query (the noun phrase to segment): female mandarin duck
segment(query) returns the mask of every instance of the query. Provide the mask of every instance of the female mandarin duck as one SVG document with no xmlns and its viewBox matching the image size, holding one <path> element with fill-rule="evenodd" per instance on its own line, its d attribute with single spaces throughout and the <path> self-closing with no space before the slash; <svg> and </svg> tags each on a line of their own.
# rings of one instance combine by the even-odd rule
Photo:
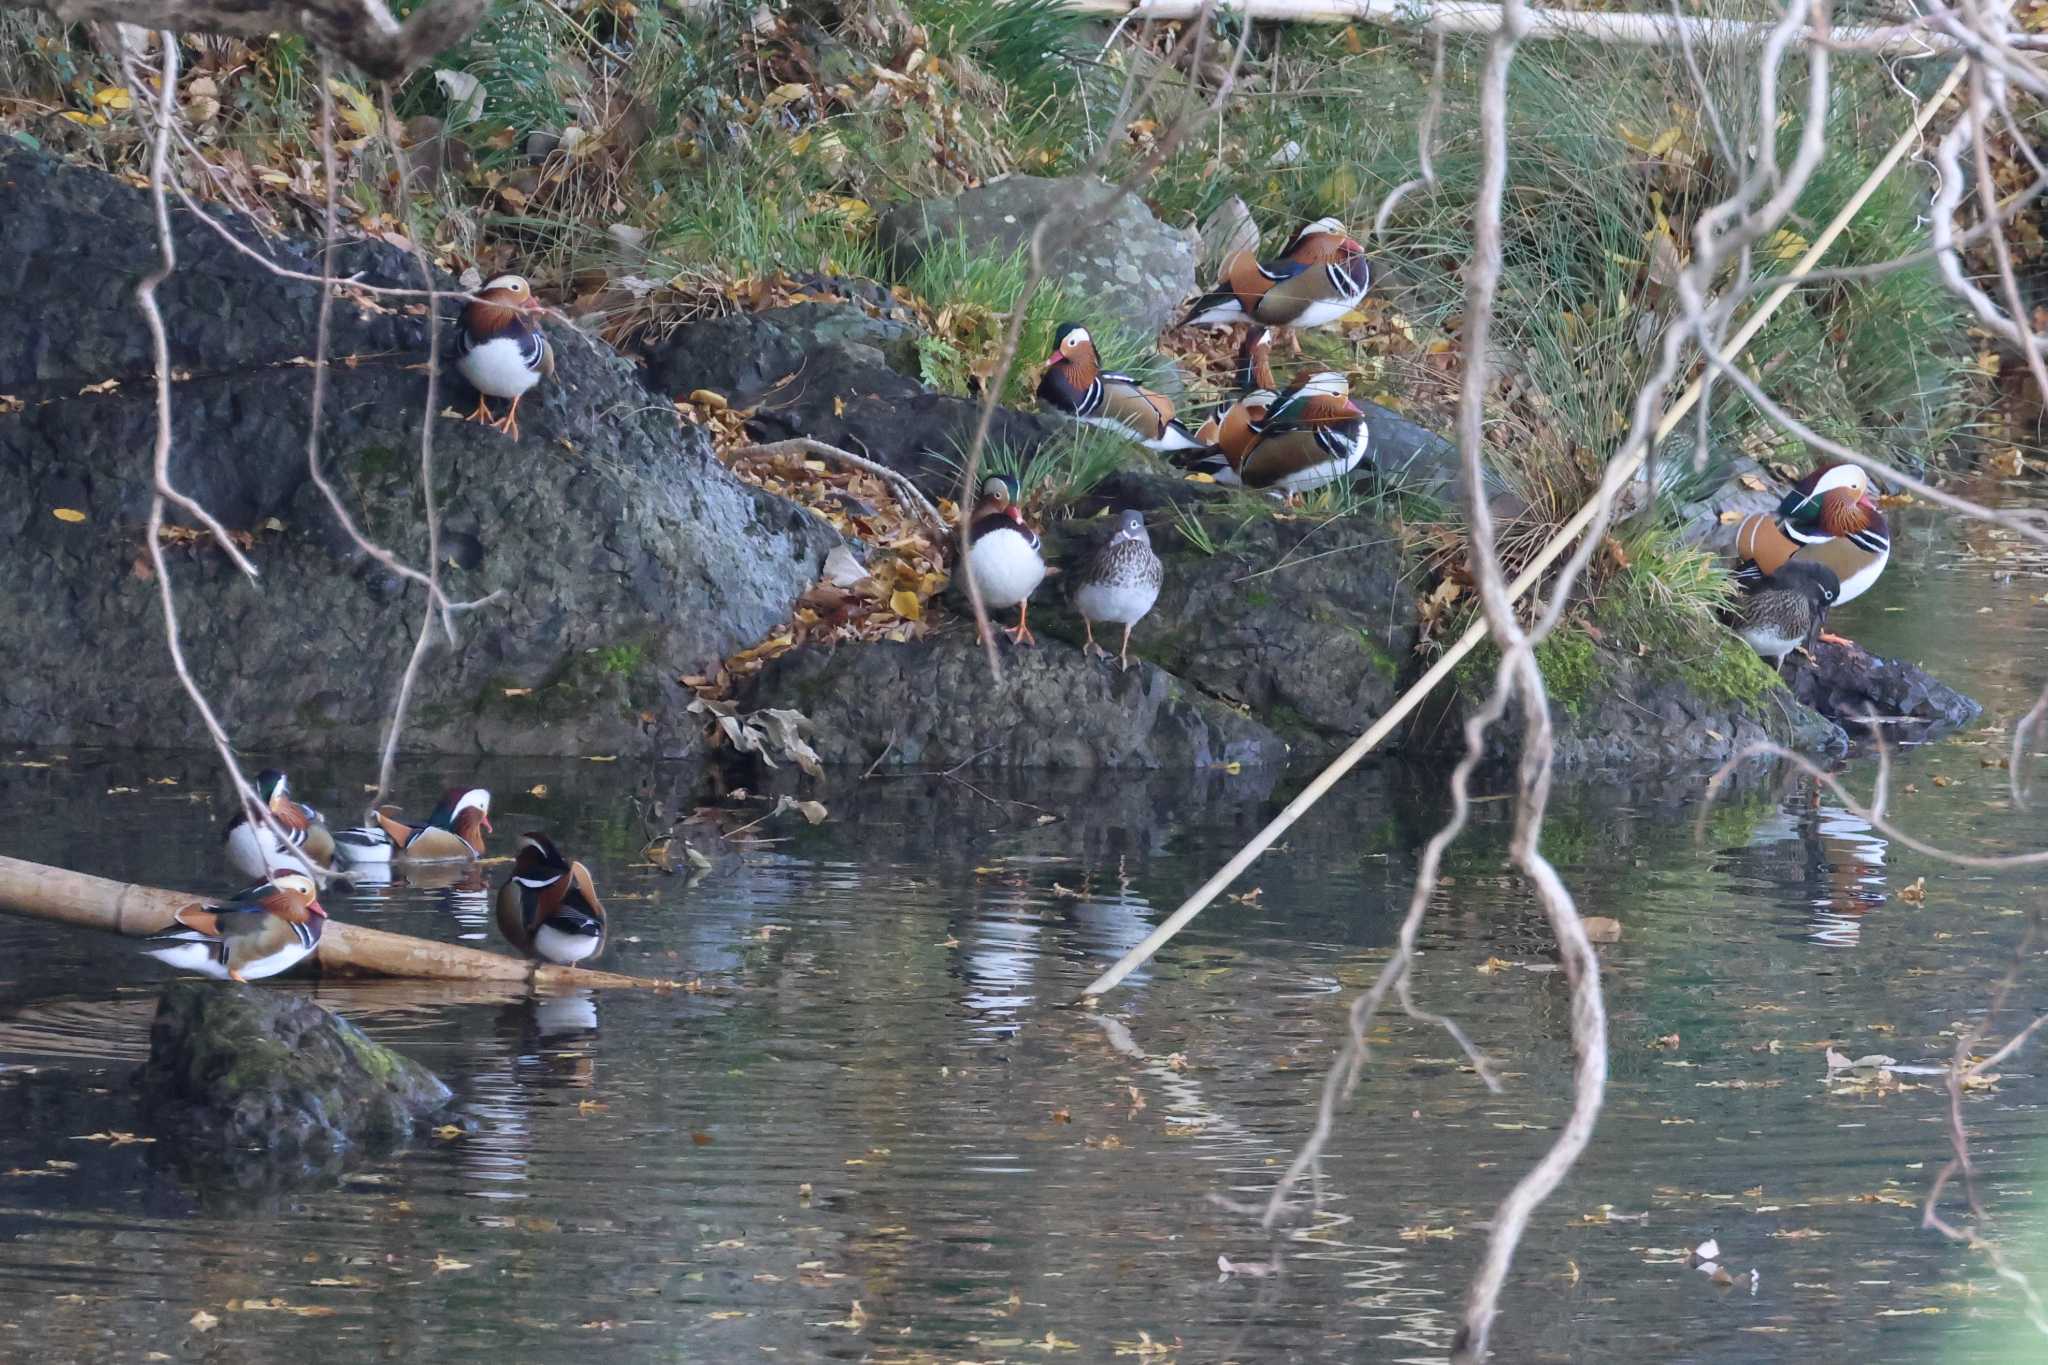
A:
<svg viewBox="0 0 2048 1365">
<path fill-rule="evenodd" d="M 1093 640 L 1092 626 L 1097 621 L 1123 625 L 1123 641 L 1118 655 L 1122 669 L 1128 670 L 1128 649 L 1132 627 L 1155 606 L 1163 581 L 1163 564 L 1153 550 L 1142 513 L 1132 508 L 1121 512 L 1117 530 L 1087 565 L 1075 591 L 1075 603 L 1083 618 L 1086 632 L 1085 655 L 1106 657 L 1106 651 Z"/>
<path fill-rule="evenodd" d="M 1039 400 L 1084 422 L 1126 434 L 1153 450 L 1168 451 L 1195 448 L 1199 443 L 1174 417 L 1174 403 L 1162 395 L 1144 388 L 1128 375 L 1102 371 L 1099 355 L 1088 331 L 1077 323 L 1061 323 L 1055 334 L 1054 347 L 1037 390 Z"/>
<path fill-rule="evenodd" d="M 424 825 L 412 826 L 392 818 L 381 809 L 370 812 L 370 824 L 343 832 L 336 840 L 338 853 L 344 862 L 364 863 L 473 861 L 484 854 L 484 835 L 492 831 L 488 816 L 491 796 L 487 789 L 450 788 Z"/>
<path fill-rule="evenodd" d="M 298 963 L 317 948 L 326 917 L 311 878 L 302 872 L 279 869 L 267 881 L 222 904 L 193 904 L 174 913 L 177 927 L 144 939 L 146 953 L 173 967 L 219 979 L 245 982 L 275 975 Z"/>
<path fill-rule="evenodd" d="M 224 850 L 230 868 L 253 883 L 265 880 L 275 868 L 295 866 L 300 857 L 322 871 L 333 868 L 336 843 L 320 813 L 291 799 L 285 772 L 268 769 L 259 773 L 255 783 L 258 800 L 290 837 L 286 842 L 250 808 L 237 814 L 224 835 Z"/>
<path fill-rule="evenodd" d="M 1261 263 L 1251 251 L 1239 251 L 1226 260 L 1218 285 L 1195 301 L 1182 325 L 1227 326 L 1246 322 L 1299 329 L 1326 326 L 1354 310 L 1369 290 L 1371 272 L 1362 247 L 1336 218 L 1325 218 L 1306 225 L 1291 238 L 1278 260 Z"/>
<path fill-rule="evenodd" d="M 1794 651 L 1804 652 L 1823 629 L 1829 607 L 1838 599 L 1842 584 L 1827 565 L 1794 559 L 1781 566 L 1776 572 L 1744 586 L 1743 595 L 1735 607 L 1735 627 L 1742 640 L 1781 672 L 1786 657 Z"/>
<path fill-rule="evenodd" d="M 1846 604 L 1869 590 L 1888 564 L 1891 546 L 1886 521 L 1873 496 L 1868 474 L 1859 466 L 1844 463 L 1821 467 L 1793 486 L 1774 514 L 1754 513 L 1739 525 L 1736 540 L 1738 564 L 1734 575 L 1739 586 L 1754 584 L 1792 562 L 1823 564 L 1832 571 L 1840 583 L 1835 605 Z M 1842 637 L 1824 633 L 1820 638 L 1839 644 L 1851 643 Z"/>
<path fill-rule="evenodd" d="M 468 419 L 484 422 L 517 440 L 516 410 L 522 397 L 545 375 L 553 376 L 554 358 L 550 343 L 533 315 L 538 307 L 528 282 L 521 276 L 505 275 L 493 278 L 461 312 L 456 354 L 459 371 L 479 392 L 478 406 Z M 492 398 L 510 399 L 511 406 L 503 420 L 493 420 L 487 401 Z"/>
<path fill-rule="evenodd" d="M 602 949 L 606 931 L 605 914 L 585 865 L 565 859 L 546 834 L 523 833 L 513 873 L 497 893 L 496 916 L 500 932 L 521 954 L 561 965 L 572 965 L 594 956 Z"/>
<path fill-rule="evenodd" d="M 968 570 L 985 606 L 992 612 L 1014 605 L 1019 609 L 1018 626 L 1004 630 L 1019 645 L 1036 645 L 1028 626 L 1028 599 L 1047 575 L 1039 536 L 1016 504 L 1018 485 L 1009 475 L 993 475 L 984 481 L 981 498 L 969 524 Z"/>
</svg>

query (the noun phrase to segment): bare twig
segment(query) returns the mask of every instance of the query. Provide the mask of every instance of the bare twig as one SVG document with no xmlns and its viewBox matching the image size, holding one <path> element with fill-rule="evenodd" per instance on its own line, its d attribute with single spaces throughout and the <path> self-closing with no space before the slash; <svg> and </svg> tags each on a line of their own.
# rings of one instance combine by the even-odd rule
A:
<svg viewBox="0 0 2048 1365">
<path fill-rule="evenodd" d="M 735 462 L 757 459 L 769 459 L 788 454 L 810 455 L 835 461 L 875 475 L 890 485 L 899 497 L 923 516 L 943 535 L 951 529 L 937 509 L 907 477 L 889 467 L 818 440 L 800 437 L 781 441 L 744 446 L 728 452 L 727 458 Z"/>
</svg>

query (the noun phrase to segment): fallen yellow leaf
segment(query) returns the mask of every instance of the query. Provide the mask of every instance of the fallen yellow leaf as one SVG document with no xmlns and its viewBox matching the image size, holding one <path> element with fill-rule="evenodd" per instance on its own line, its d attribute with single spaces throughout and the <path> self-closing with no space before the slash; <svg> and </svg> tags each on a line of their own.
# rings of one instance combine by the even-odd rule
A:
<svg viewBox="0 0 2048 1365">
<path fill-rule="evenodd" d="M 906 590 L 898 590 L 891 595 L 890 607 L 893 612 L 907 620 L 921 620 L 923 615 L 922 605 L 914 593 Z"/>
<path fill-rule="evenodd" d="M 66 507 L 52 508 L 52 515 L 61 521 L 69 523 L 77 523 L 84 522 L 87 518 L 85 513 L 77 509 Z"/>
</svg>

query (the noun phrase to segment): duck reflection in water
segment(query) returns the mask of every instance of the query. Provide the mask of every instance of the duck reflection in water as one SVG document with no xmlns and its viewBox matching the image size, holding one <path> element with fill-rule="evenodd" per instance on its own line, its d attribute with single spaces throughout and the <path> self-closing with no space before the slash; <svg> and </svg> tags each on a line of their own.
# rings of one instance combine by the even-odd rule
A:
<svg viewBox="0 0 2048 1365">
<path fill-rule="evenodd" d="M 462 1145 L 461 1169 L 481 1186 L 470 1192 L 479 1198 L 522 1199 L 526 1196 L 514 1187 L 526 1181 L 535 1130 L 578 1120 L 577 1101 L 556 1092 L 591 1090 L 595 1084 L 595 1044 L 599 1021 L 595 995 L 586 989 L 536 994 L 501 1006 L 493 1021 L 498 1060 L 477 1069 L 471 1082 L 469 1111 L 479 1120 L 479 1130 Z"/>
<path fill-rule="evenodd" d="M 1810 787 L 1797 819 L 1800 840 L 1805 852 L 1805 878 L 1815 893 L 1811 901 L 1813 921 L 1808 935 L 1817 942 L 1836 947 L 1855 947 L 1860 941 L 1861 918 L 1888 900 L 1884 871 L 1887 843 L 1867 822 L 1840 808 L 1819 803 L 1817 787 Z"/>
<path fill-rule="evenodd" d="M 467 941 L 486 939 L 489 933 L 490 890 L 482 871 L 475 863 L 458 868 L 418 869 L 426 873 L 445 872 L 448 876 L 446 881 L 418 882 L 414 884 L 440 887 L 439 901 L 443 910 L 452 917 L 458 927 L 457 938 Z"/>
</svg>

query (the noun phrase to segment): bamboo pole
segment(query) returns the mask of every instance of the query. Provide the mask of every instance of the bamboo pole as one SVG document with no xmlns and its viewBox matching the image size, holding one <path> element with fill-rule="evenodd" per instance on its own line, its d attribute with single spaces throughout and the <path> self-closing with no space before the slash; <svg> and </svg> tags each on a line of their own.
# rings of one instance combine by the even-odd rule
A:
<svg viewBox="0 0 2048 1365">
<path fill-rule="evenodd" d="M 1410 713 L 1488 635 L 1484 619 L 1475 621 L 1452 647 L 1383 716 L 1355 740 L 1246 845 L 1138 945 L 1084 988 L 1083 1000 L 1106 994 L 1163 947 Z M 1726 355 L 1739 355 L 1837 239 L 1875 191 L 1913 147 L 1968 71 L 1966 58 L 1955 67 L 1872 172 L 1797 261 L 1782 282 L 1769 293 L 1726 344 Z M 1593 521 L 1598 499 L 1586 503 L 1552 538 L 1509 587 L 1510 602 L 1523 596 Z M 1648 443 L 1621 464 L 1616 485 L 1634 475 L 1650 449 L 1661 443 L 1696 405 L 1705 390 L 1704 370 L 1671 407 Z"/>
<path fill-rule="evenodd" d="M 1131 22 L 1188 20 L 1208 11 L 1240 15 L 1255 21 L 1328 24 L 1368 23 L 1449 35 L 1484 35 L 1497 31 L 1501 23 L 1500 5 L 1469 0 L 1217 0 L 1068 0 L 1068 7 L 1080 12 L 1118 16 Z M 1528 9 L 1525 40 L 1576 39 L 1637 46 L 1675 45 L 1683 39 L 1701 47 L 1762 42 L 1772 25 L 1766 22 L 1653 14 Z M 1929 56 L 1958 49 L 1956 40 L 1917 24 L 1845 27 L 1829 34 L 1834 51 Z"/>
<path fill-rule="evenodd" d="M 331 920 L 324 926 L 316 958 L 323 973 L 533 984 L 544 988 L 671 988 L 679 983 L 548 964 L 532 964 L 522 959 Z M 0 909 L 138 938 L 170 928 L 176 911 L 207 900 L 192 894 L 120 882 L 0 855 Z"/>
</svg>

